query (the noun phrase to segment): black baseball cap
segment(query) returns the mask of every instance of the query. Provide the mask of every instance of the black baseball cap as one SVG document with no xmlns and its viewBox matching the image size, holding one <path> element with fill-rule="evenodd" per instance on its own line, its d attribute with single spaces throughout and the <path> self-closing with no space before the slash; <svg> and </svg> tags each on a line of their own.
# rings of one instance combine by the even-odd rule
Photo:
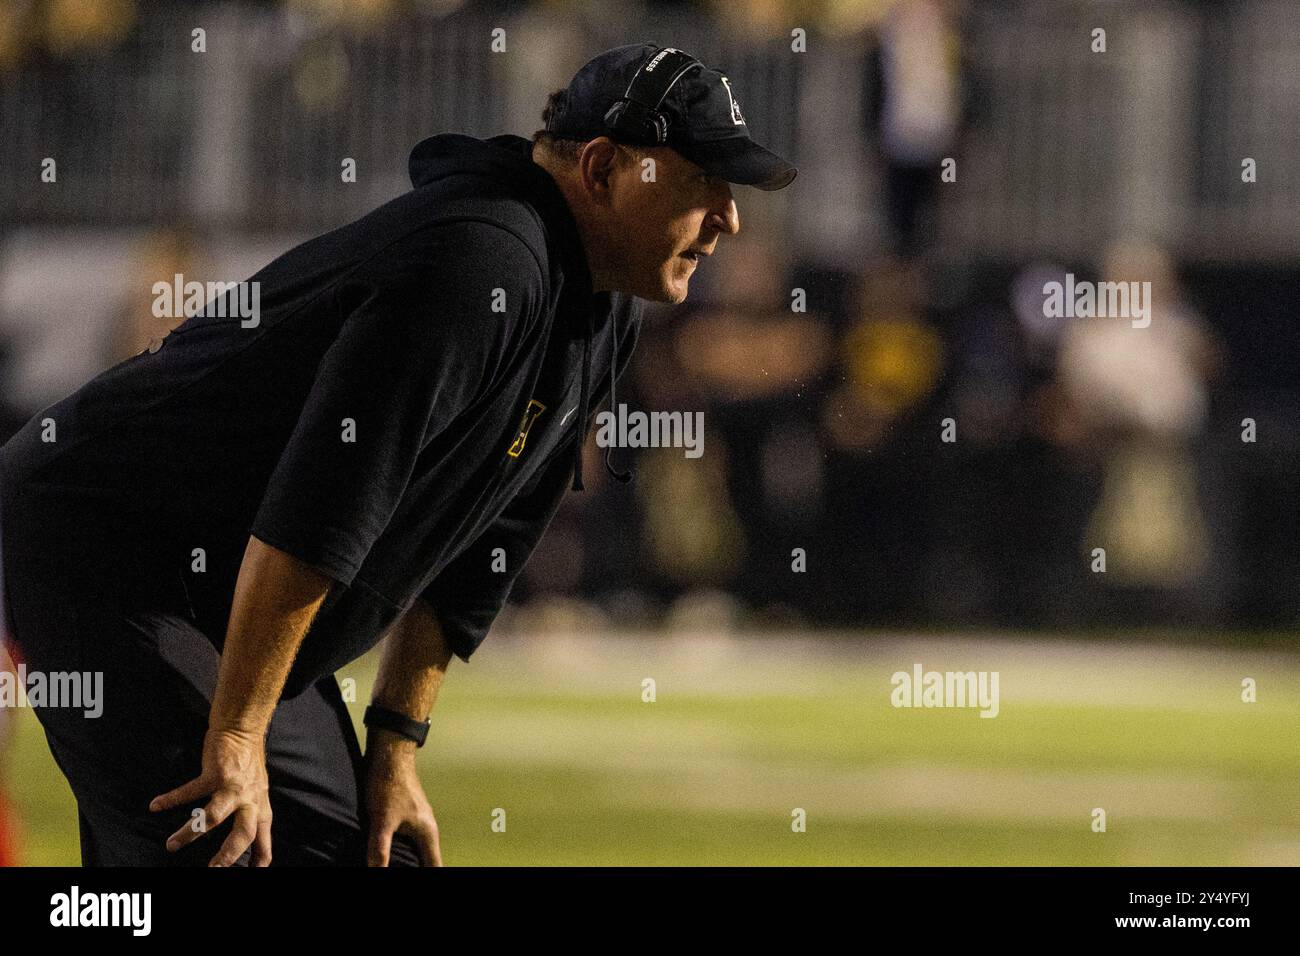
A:
<svg viewBox="0 0 1300 956">
<path fill-rule="evenodd" d="M 768 190 L 782 189 L 796 177 L 796 167 L 752 140 L 729 79 L 679 50 L 643 43 L 614 48 L 596 56 L 579 70 L 549 116 L 547 131 L 560 138 L 586 140 L 602 136 L 633 145 L 668 146 L 709 173 L 727 181 Z M 657 106 L 648 99 L 679 72 Z M 657 83 L 650 79 L 658 69 Z"/>
</svg>

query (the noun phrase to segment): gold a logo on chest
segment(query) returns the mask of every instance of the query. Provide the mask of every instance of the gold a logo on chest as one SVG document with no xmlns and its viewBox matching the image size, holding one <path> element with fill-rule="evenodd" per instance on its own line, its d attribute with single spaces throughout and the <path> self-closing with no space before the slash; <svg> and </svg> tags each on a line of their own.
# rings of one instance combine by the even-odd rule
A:
<svg viewBox="0 0 1300 956">
<path fill-rule="evenodd" d="M 530 399 L 521 419 L 518 431 L 514 440 L 507 452 L 508 456 L 518 458 L 524 450 L 530 431 L 540 415 L 547 407 L 536 399 Z"/>
</svg>

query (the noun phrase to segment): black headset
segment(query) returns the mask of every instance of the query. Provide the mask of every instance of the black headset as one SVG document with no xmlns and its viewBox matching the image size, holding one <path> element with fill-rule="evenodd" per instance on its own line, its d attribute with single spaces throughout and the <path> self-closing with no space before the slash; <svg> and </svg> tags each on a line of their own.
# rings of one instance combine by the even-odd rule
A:
<svg viewBox="0 0 1300 956">
<path fill-rule="evenodd" d="M 684 74 L 695 68 L 705 68 L 698 59 L 674 48 L 664 48 L 651 55 L 636 72 L 621 100 L 613 105 L 605 115 L 605 124 L 613 132 L 646 146 L 664 145 L 667 141 L 668 131 L 668 118 L 659 110 L 664 99 Z"/>
</svg>

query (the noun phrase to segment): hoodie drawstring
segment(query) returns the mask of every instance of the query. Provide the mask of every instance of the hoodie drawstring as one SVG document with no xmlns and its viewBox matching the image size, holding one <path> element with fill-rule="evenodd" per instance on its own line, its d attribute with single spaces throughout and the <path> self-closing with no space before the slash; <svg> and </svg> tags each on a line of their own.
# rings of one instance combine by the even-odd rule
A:
<svg viewBox="0 0 1300 956">
<path fill-rule="evenodd" d="M 615 318 L 611 317 L 610 325 L 612 346 L 611 351 L 610 409 L 616 420 L 618 416 L 618 408 L 615 395 L 615 381 L 618 370 L 618 352 L 617 323 Z M 622 483 L 630 481 L 632 477 L 632 471 L 622 472 L 614 467 L 611 460 L 613 442 L 606 448 L 605 463 L 608 472 L 617 480 Z"/>
<path fill-rule="evenodd" d="M 583 361 L 578 412 L 578 433 L 575 443 L 572 491 L 584 491 L 582 476 L 584 447 L 590 399 L 591 358 L 591 348 L 594 335 L 594 312 L 588 309 L 586 335 L 584 341 Z M 617 417 L 615 382 L 618 370 L 617 321 L 612 315 L 610 320 L 612 351 L 610 370 L 610 402 L 613 413 Z M 606 448 L 605 461 L 606 468 L 615 479 L 623 483 L 630 481 L 634 474 L 629 470 L 625 472 L 616 469 L 611 460 L 613 444 Z"/>
<path fill-rule="evenodd" d="M 591 368 L 591 347 L 594 334 L 594 316 L 592 310 L 588 308 L 586 334 L 584 338 L 583 357 L 578 414 L 576 425 L 577 434 L 575 440 L 572 490 L 577 491 L 585 490 L 582 478 L 583 456 L 587 425 Z"/>
</svg>

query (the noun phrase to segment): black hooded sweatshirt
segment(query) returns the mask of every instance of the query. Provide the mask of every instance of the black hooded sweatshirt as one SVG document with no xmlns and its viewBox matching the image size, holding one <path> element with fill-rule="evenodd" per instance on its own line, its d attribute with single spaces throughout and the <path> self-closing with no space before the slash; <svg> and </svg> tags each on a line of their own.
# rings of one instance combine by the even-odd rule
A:
<svg viewBox="0 0 1300 956">
<path fill-rule="evenodd" d="M 531 161 L 531 143 L 513 135 L 484 140 L 445 134 L 420 142 L 409 159 L 413 190 L 352 223 L 291 249 L 251 278 L 261 286 L 257 326 L 244 327 L 233 301 L 186 320 L 157 347 L 117 365 L 35 418 L 0 451 L 3 547 L 19 643 L 25 599 L 16 574 L 39 568 L 63 581 L 74 598 L 101 606 L 181 611 L 221 647 L 240 563 L 249 534 L 322 570 L 336 582 L 303 643 L 285 692 L 289 697 L 375 646 L 388 626 L 421 595 L 431 605 L 455 654 L 466 661 L 478 647 L 571 482 L 581 488 L 581 442 L 598 406 L 612 390 L 611 368 L 625 369 L 639 328 L 641 302 L 616 293 L 595 294 L 576 224 L 552 177 Z"/>
</svg>

